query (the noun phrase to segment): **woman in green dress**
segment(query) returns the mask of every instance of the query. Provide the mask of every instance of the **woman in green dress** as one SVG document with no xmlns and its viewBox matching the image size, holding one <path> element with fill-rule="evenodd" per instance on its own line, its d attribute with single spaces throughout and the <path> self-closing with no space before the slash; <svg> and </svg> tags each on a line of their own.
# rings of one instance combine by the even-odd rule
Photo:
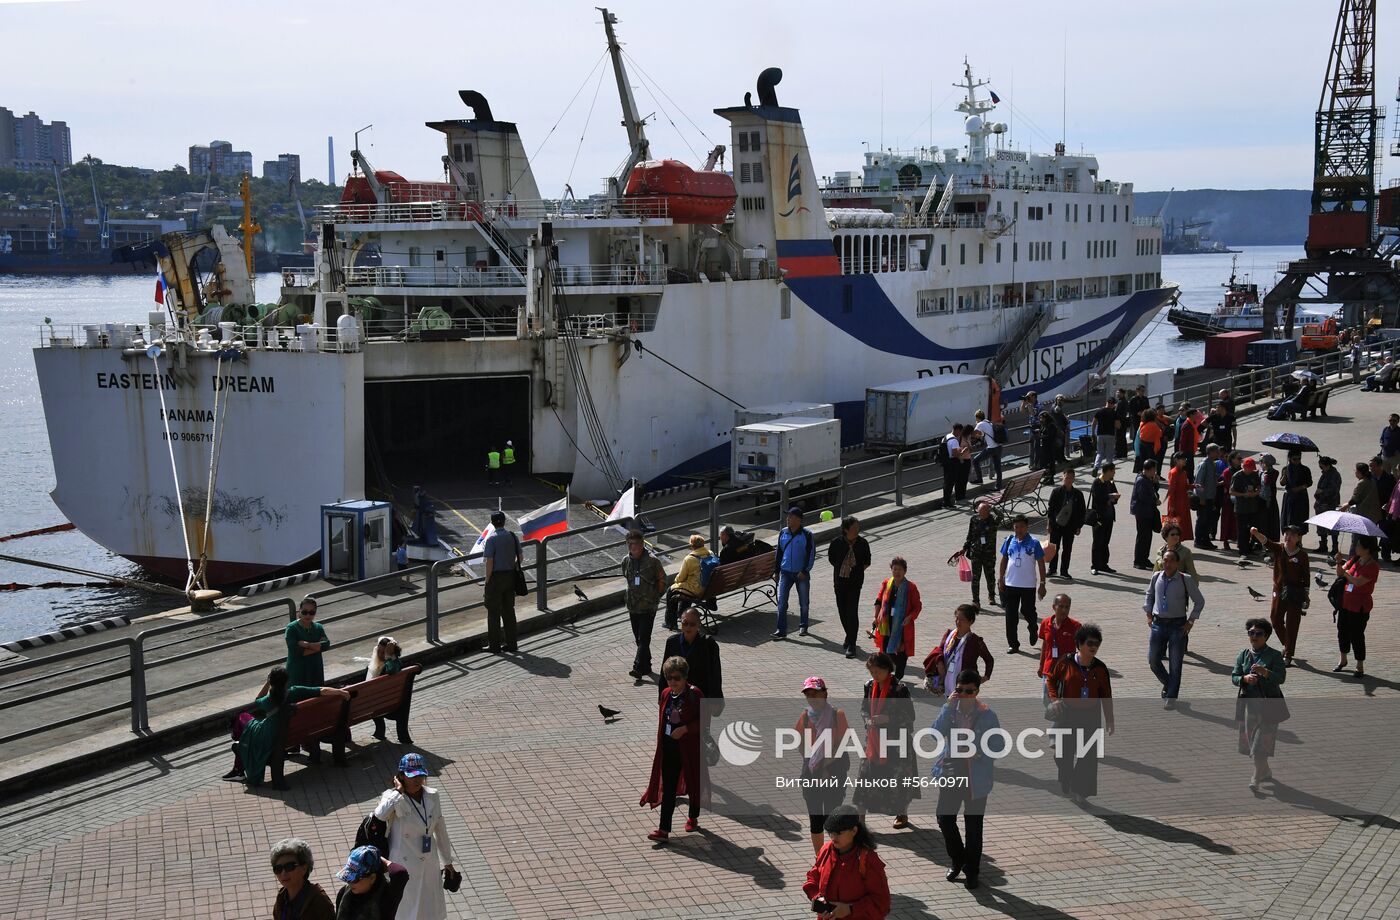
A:
<svg viewBox="0 0 1400 920">
<path fill-rule="evenodd" d="M 244 781 L 252 788 L 262 784 L 265 769 L 271 760 L 286 721 L 291 717 L 293 704 L 319 696 L 336 696 L 346 700 L 350 697 L 347 691 L 332 687 L 289 686 L 288 670 L 280 666 L 272 668 L 258 697 L 251 706 L 251 718 L 239 721 L 234 728 L 238 735 L 233 746 L 235 757 L 235 769 L 241 769 Z M 273 786 L 280 789 L 287 788 L 284 782 L 277 781 L 275 771 Z"/>
<path fill-rule="evenodd" d="M 1287 670 L 1283 655 L 1267 643 L 1273 628 L 1268 619 L 1252 618 L 1245 623 L 1249 646 L 1239 653 L 1232 672 L 1232 681 L 1239 689 L 1236 710 L 1236 720 L 1239 732 L 1239 752 L 1253 758 L 1254 770 L 1249 789 L 1258 795 L 1260 783 L 1274 782 L 1268 760 L 1274 753 L 1278 725 L 1289 716 L 1280 685 L 1285 681 Z"/>
<path fill-rule="evenodd" d="M 324 651 L 330 648 L 331 643 L 323 627 L 315 621 L 317 605 L 315 600 L 308 597 L 302 601 L 296 620 L 288 624 L 284 632 L 287 650 L 286 668 L 290 686 L 315 687 L 324 684 Z"/>
</svg>

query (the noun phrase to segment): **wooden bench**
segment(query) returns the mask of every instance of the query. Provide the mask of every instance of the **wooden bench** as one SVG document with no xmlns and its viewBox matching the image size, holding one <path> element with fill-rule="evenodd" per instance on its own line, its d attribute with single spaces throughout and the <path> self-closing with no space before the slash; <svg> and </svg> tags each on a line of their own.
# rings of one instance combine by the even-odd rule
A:
<svg viewBox="0 0 1400 920">
<path fill-rule="evenodd" d="M 704 593 L 695 603 L 701 613 L 701 626 L 709 632 L 717 632 L 719 627 L 717 599 L 721 596 L 742 590 L 743 594 L 740 610 L 749 609 L 752 594 L 760 594 L 769 602 L 776 603 L 776 587 L 773 581 L 777 556 L 771 551 L 764 551 L 746 558 L 718 566 L 713 572 Z"/>
<path fill-rule="evenodd" d="M 411 665 L 392 675 L 384 675 L 345 687 L 351 693 L 346 716 L 346 727 L 370 721 L 376 718 L 392 718 L 395 723 L 397 739 L 400 744 L 413 744 L 408 725 L 414 679 L 421 671 L 421 665 Z"/>
<path fill-rule="evenodd" d="M 399 743 L 412 744 L 407 728 L 414 678 L 422 670 L 419 665 L 410 665 L 395 675 L 382 676 L 345 687 L 352 697 L 348 700 L 332 696 L 320 696 L 294 704 L 292 715 L 285 724 L 270 765 L 272 783 L 276 786 L 283 784 L 284 764 L 287 752 L 324 741 L 332 743 L 334 764 L 346 764 L 345 748 L 350 739 L 350 726 L 379 717 L 394 717 Z M 310 762 L 320 762 L 319 752 L 313 748 Z"/>
<path fill-rule="evenodd" d="M 344 750 L 348 735 L 344 721 L 345 700 L 334 696 L 319 696 L 294 704 L 292 715 L 286 722 L 269 764 L 273 786 L 279 788 L 284 785 L 284 765 L 287 752 L 328 740 L 333 745 L 333 759 L 338 766 L 346 763 Z M 313 764 L 320 761 L 319 751 L 313 748 L 310 759 Z"/>
<path fill-rule="evenodd" d="M 1037 514 L 1044 514 L 1043 501 L 1038 497 L 1044 471 L 1034 470 L 1004 481 L 1004 487 L 999 491 L 988 493 L 978 498 L 978 502 L 985 501 L 991 503 L 994 509 L 1004 520 L 1016 513 L 1021 505 L 1026 505 Z"/>
</svg>

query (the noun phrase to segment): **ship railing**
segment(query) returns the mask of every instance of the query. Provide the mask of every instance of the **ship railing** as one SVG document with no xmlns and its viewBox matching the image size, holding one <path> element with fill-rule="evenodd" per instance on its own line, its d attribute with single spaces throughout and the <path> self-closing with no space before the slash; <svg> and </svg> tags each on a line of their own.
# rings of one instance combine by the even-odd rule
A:
<svg viewBox="0 0 1400 920">
<path fill-rule="evenodd" d="M 296 326 L 266 326 L 256 323 L 235 325 L 230 331 L 215 325 L 186 325 L 176 329 L 163 325 L 154 329 L 144 324 L 60 324 L 44 323 L 38 328 L 41 348 L 73 348 L 143 350 L 153 342 L 163 345 L 186 342 L 199 351 L 216 352 L 226 347 L 246 350 L 339 353 L 360 351 L 360 336 L 342 338 L 336 329 L 307 324 Z"/>
<path fill-rule="evenodd" d="M 439 315 L 431 319 L 423 318 L 414 315 L 374 318 L 363 324 L 366 337 L 372 340 L 420 338 L 468 339 L 515 338 L 519 331 L 518 317 L 513 315 L 500 317 L 448 317 Z"/>
<path fill-rule="evenodd" d="M 187 706 L 191 689 L 206 688 L 199 698 L 216 701 L 223 711 L 199 713 L 200 725 L 216 729 L 245 706 L 250 682 L 286 660 L 284 627 L 296 615 L 293 601 L 283 598 L 166 623 L 118 638 L 0 665 L 0 746 L 27 740 L 41 757 L 71 741 L 77 726 L 88 736 L 131 733 L 152 749 L 161 741 L 151 733 L 177 729 L 194 718 Z M 867 457 L 797 480 L 777 481 L 665 503 L 644 494 L 637 504 L 651 544 L 674 564 L 687 550 L 685 539 L 692 533 L 707 533 L 713 545 L 725 524 L 747 531 L 759 526 L 781 527 L 785 510 L 796 502 L 814 516 L 828 509 L 837 520 L 853 513 L 872 523 L 940 506 L 943 465 L 936 460 L 934 445 L 919 445 L 900 452 Z M 388 617 L 406 652 L 405 663 L 428 663 L 460 657 L 463 647 L 482 642 L 484 597 L 480 565 L 471 571 L 459 557 L 315 591 L 319 617 L 342 648 L 367 645 L 383 632 Z M 622 601 L 612 586 L 626 539 L 615 530 L 629 521 L 592 523 L 522 544 L 527 582 L 533 590 L 536 612 L 521 612 L 522 631 L 547 628 L 576 613 L 573 588 L 586 587 L 595 609 L 612 609 Z M 1332 383 L 1354 378 L 1348 354 L 1335 352 L 1272 368 L 1227 371 L 1216 379 L 1149 395 L 1149 401 L 1205 407 L 1212 393 L 1228 388 L 1240 405 L 1258 410 L 1271 405 L 1294 368 L 1308 368 Z M 1029 469 L 1026 458 L 1029 438 L 1025 413 L 1008 408 L 1003 463 L 1008 479 Z M 1087 433 L 1100 400 L 1087 399 L 1070 413 L 1072 435 Z M 1400 353 L 1400 341 L 1367 346 L 1364 359 L 1372 367 Z M 329 683 L 359 681 L 363 666 L 326 674 Z M 820 538 L 833 536 L 836 524 L 816 525 Z"/>
<path fill-rule="evenodd" d="M 452 221 L 574 219 L 665 219 L 670 216 L 666 199 L 652 196 L 613 203 L 598 200 L 440 201 L 392 202 L 373 204 L 356 204 L 340 203 L 320 206 L 317 211 L 317 218 L 324 223 L 347 224 L 380 223 L 413 223 Z"/>
<path fill-rule="evenodd" d="M 352 268 L 345 273 L 346 288 L 391 288 L 412 287 L 465 288 L 524 287 L 525 281 L 515 269 L 500 266 L 474 267 L 448 266 L 381 266 Z M 607 264 L 603 265 L 578 265 L 564 264 L 557 267 L 555 275 L 557 284 L 565 287 L 661 285 L 668 281 L 670 270 L 664 265 Z"/>
<path fill-rule="evenodd" d="M 601 314 L 571 315 L 564 320 L 564 329 L 566 334 L 576 337 L 606 337 L 612 334 L 624 332 L 638 333 L 654 331 L 657 319 L 657 312 L 614 312 Z"/>
</svg>

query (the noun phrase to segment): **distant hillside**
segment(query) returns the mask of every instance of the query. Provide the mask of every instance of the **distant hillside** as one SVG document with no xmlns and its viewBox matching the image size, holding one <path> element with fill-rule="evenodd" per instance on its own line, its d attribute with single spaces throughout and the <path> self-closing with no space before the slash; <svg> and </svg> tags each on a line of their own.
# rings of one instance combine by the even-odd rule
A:
<svg viewBox="0 0 1400 920">
<path fill-rule="evenodd" d="M 1198 189 L 1194 190 L 1175 190 L 1163 218 L 1181 221 L 1213 220 L 1212 226 L 1205 231 L 1206 237 L 1231 245 L 1300 245 L 1305 241 L 1310 202 L 1310 191 L 1286 189 L 1249 190 Z M 1157 214 L 1168 192 L 1137 192 L 1134 196 L 1134 210 L 1139 217 Z"/>
</svg>

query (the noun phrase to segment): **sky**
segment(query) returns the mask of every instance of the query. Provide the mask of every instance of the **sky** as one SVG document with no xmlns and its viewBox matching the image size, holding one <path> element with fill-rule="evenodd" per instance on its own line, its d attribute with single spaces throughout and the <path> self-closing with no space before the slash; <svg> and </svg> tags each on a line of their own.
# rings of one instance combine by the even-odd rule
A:
<svg viewBox="0 0 1400 920">
<path fill-rule="evenodd" d="M 1003 101 L 993 118 L 1010 123 L 1016 147 L 1046 152 L 1063 135 L 1071 151 L 1098 155 L 1101 177 L 1134 183 L 1138 191 L 1178 188 L 1306 188 L 1311 183 L 1313 123 L 1336 16 L 1335 0 L 1105 0 L 837 3 L 828 0 L 673 3 L 616 0 L 617 27 L 654 154 L 700 164 L 711 145 L 729 142 L 727 127 L 711 110 L 740 103 L 764 67 L 782 67 L 779 103 L 800 109 L 818 175 L 860 168 L 865 149 L 962 145 L 961 116 L 952 110 L 965 57 Z M 334 135 L 338 178 L 348 172 L 354 131 L 372 165 L 421 180 L 441 178 L 442 137 L 423 122 L 469 116 L 456 91 L 475 88 L 487 97 L 498 120 L 517 122 L 543 196 L 557 197 L 567 181 L 580 196 L 600 189 L 627 154 L 615 83 L 605 60 L 601 17 L 587 0 L 489 2 L 269 0 L 0 0 L 0 50 L 5 61 L 0 106 L 69 123 L 75 158 L 89 153 L 107 162 L 158 168 L 187 163 L 187 147 L 217 138 L 252 152 L 255 167 L 285 151 L 302 155 L 303 177 L 327 179 L 326 137 Z M 1400 17 L 1383 3 L 1378 18 L 1378 102 L 1395 110 Z M 1400 159 L 1384 158 L 1382 173 L 1400 176 Z"/>
</svg>

